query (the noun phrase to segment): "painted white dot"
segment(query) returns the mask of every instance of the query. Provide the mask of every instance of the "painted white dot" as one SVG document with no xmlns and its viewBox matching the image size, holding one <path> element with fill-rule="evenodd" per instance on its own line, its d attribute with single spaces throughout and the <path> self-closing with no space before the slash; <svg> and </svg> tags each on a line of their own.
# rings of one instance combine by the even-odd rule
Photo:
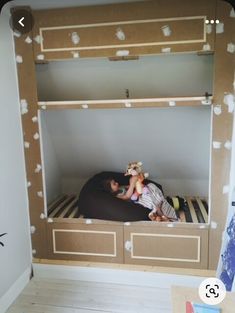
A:
<svg viewBox="0 0 235 313">
<path fill-rule="evenodd" d="M 45 58 L 46 57 L 42 54 L 38 54 L 40 55 L 37 55 L 37 60 L 44 60 Z"/>
<path fill-rule="evenodd" d="M 34 37 L 34 41 L 39 44 L 42 42 L 42 37 L 39 35 L 38 35 Z"/>
<path fill-rule="evenodd" d="M 211 23 L 210 22 L 208 19 L 204 22 L 207 24 Z"/>
<path fill-rule="evenodd" d="M 21 55 L 17 55 L 16 58 L 16 62 L 19 63 L 23 63 L 23 59 Z"/>
<path fill-rule="evenodd" d="M 235 44 L 231 42 L 227 44 L 227 51 L 230 53 L 234 53 L 235 51 Z"/>
<path fill-rule="evenodd" d="M 221 142 L 215 141 L 213 141 L 213 148 L 216 149 L 220 149 L 221 147 Z"/>
<path fill-rule="evenodd" d="M 37 164 L 37 165 L 34 171 L 35 173 L 39 173 L 40 172 L 42 168 L 40 164 Z"/>
<path fill-rule="evenodd" d="M 176 102 L 174 101 L 169 101 L 169 106 L 176 106 Z"/>
<path fill-rule="evenodd" d="M 116 31 L 116 35 L 117 39 L 119 39 L 121 41 L 125 40 L 126 38 L 125 34 L 121 28 L 118 28 Z"/>
<path fill-rule="evenodd" d="M 15 37 L 19 38 L 21 35 L 21 33 L 17 31 L 14 31 L 13 33 Z"/>
<path fill-rule="evenodd" d="M 210 51 L 211 49 L 210 44 L 206 43 L 208 44 L 204 44 L 203 47 L 203 51 Z"/>
<path fill-rule="evenodd" d="M 53 223 L 53 219 L 52 218 L 48 218 L 47 221 L 49 223 Z"/>
<path fill-rule="evenodd" d="M 24 147 L 27 149 L 29 149 L 30 145 L 30 143 L 28 142 L 24 142 Z"/>
<path fill-rule="evenodd" d="M 90 219 L 86 219 L 86 224 L 92 224 L 92 220 Z"/>
<path fill-rule="evenodd" d="M 33 249 L 32 252 L 33 255 L 37 254 L 36 253 L 36 249 Z"/>
<path fill-rule="evenodd" d="M 36 116 L 35 115 L 32 119 L 33 123 L 39 122 L 38 121 L 38 117 Z"/>
<path fill-rule="evenodd" d="M 124 56 L 128 56 L 129 54 L 129 50 L 119 50 L 117 51 L 116 52 L 116 56 L 121 56 L 119 57 Z"/>
<path fill-rule="evenodd" d="M 31 44 L 32 42 L 32 40 L 28 35 L 25 40 L 26 43 Z"/>
<path fill-rule="evenodd" d="M 226 104 L 228 107 L 228 111 L 229 113 L 233 113 L 235 105 L 235 96 L 233 94 L 229 93 L 227 95 L 226 93 L 223 100 L 225 105 Z"/>
<path fill-rule="evenodd" d="M 232 142 L 228 140 L 227 140 L 224 145 L 224 146 L 227 150 L 231 150 L 232 148 Z"/>
<path fill-rule="evenodd" d="M 217 223 L 213 221 L 211 221 L 210 225 L 212 229 L 216 229 L 217 227 Z"/>
<path fill-rule="evenodd" d="M 214 110 L 213 110 L 215 114 L 215 115 L 219 116 L 217 115 L 221 115 L 222 111 L 221 105 L 216 105 L 215 107 L 214 105 Z"/>
<path fill-rule="evenodd" d="M 38 191 L 37 193 L 38 197 L 42 197 L 41 198 L 43 197 L 43 192 L 42 191 Z"/>
<path fill-rule="evenodd" d="M 223 33 L 224 31 L 224 23 L 220 23 L 220 21 L 217 25 L 216 23 L 216 33 L 219 34 Z"/>
<path fill-rule="evenodd" d="M 171 48 L 169 47 L 164 47 L 166 48 L 162 48 L 161 51 L 163 53 L 170 53 L 171 52 Z"/>
<path fill-rule="evenodd" d="M 82 107 L 84 109 L 88 109 L 88 105 L 87 104 L 83 104 Z"/>
<path fill-rule="evenodd" d="M 224 187 L 223 185 L 223 194 L 225 194 L 229 193 L 229 188 L 230 190 L 229 185 L 225 185 Z"/>
<path fill-rule="evenodd" d="M 206 228 L 206 226 L 204 225 L 200 225 L 199 228 L 202 229 Z"/>
<path fill-rule="evenodd" d="M 40 219 L 45 219 L 45 217 L 46 217 L 44 213 L 41 213 L 40 215 Z"/>
<path fill-rule="evenodd" d="M 33 136 L 34 139 L 37 140 L 39 139 L 39 134 L 36 132 Z"/>
<path fill-rule="evenodd" d="M 27 184 L 28 189 L 30 186 L 31 188 L 31 184 L 32 185 L 30 181 L 28 181 Z"/>
<path fill-rule="evenodd" d="M 169 26 L 167 25 L 165 25 L 161 27 L 162 31 L 165 37 L 166 36 L 167 37 L 171 35 L 172 32 Z"/>
<path fill-rule="evenodd" d="M 28 104 L 26 100 L 27 99 L 22 99 L 20 100 L 21 108 L 21 114 L 23 115 L 28 113 Z"/>
<path fill-rule="evenodd" d="M 30 229 L 31 234 L 34 234 L 36 230 L 36 227 L 35 226 L 31 226 Z"/>
<path fill-rule="evenodd" d="M 126 102 L 125 105 L 125 107 L 130 108 L 132 106 L 130 102 Z"/>
<path fill-rule="evenodd" d="M 235 16 L 235 11 L 233 7 L 230 12 L 230 17 L 234 18 Z"/>
<path fill-rule="evenodd" d="M 130 252 L 132 249 L 132 245 L 131 241 L 126 241 L 125 244 L 125 250 Z"/>
<path fill-rule="evenodd" d="M 211 22 L 209 23 L 214 24 L 215 21 L 213 19 L 209 21 Z"/>
<path fill-rule="evenodd" d="M 211 34 L 212 32 L 212 25 L 211 24 L 207 24 L 206 26 L 206 30 L 207 34 Z"/>
<path fill-rule="evenodd" d="M 71 40 L 74 45 L 75 45 L 79 44 L 80 40 L 80 38 L 77 32 L 73 32 L 71 35 Z"/>
<path fill-rule="evenodd" d="M 219 24 L 220 22 L 217 18 L 215 22 L 217 24 Z"/>
<path fill-rule="evenodd" d="M 72 53 L 74 59 L 75 58 L 79 58 L 80 57 L 79 52 L 75 51 L 70 52 Z"/>
<path fill-rule="evenodd" d="M 210 105 L 212 103 L 210 98 L 206 98 L 204 99 L 200 102 L 204 105 Z"/>
</svg>

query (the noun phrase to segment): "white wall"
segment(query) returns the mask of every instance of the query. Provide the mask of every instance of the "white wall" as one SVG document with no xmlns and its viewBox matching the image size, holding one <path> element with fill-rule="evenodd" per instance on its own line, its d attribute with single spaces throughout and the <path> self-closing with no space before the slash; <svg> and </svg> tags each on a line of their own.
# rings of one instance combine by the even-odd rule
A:
<svg viewBox="0 0 235 313">
<path fill-rule="evenodd" d="M 82 100 L 105 99 L 115 99 L 126 98 L 125 90 L 129 88 L 130 98 L 147 98 L 175 96 L 192 96 L 203 95 L 207 92 L 212 93 L 213 68 L 213 56 L 198 56 L 195 54 L 178 54 L 174 55 L 162 55 L 141 57 L 139 60 L 112 62 L 107 59 L 79 59 L 67 61 L 51 62 L 52 63 L 37 66 L 37 74 L 39 99 L 43 101 L 56 100 Z"/>
<path fill-rule="evenodd" d="M 4 247 L 0 246 L 0 312 L 3 312 L 10 298 L 5 296 L 18 279 L 21 279 L 23 273 L 30 268 L 31 260 L 31 253 L 29 227 L 28 207 L 26 181 L 23 152 L 23 145 L 22 132 L 20 120 L 20 111 L 17 87 L 16 68 L 12 35 L 9 25 L 9 15 L 4 8 L 0 16 L 0 101 L 0 134 L 1 142 L 0 165 L 0 233 L 8 233 L 5 237 L 0 238 L 5 243 Z"/>
<path fill-rule="evenodd" d="M 57 196 L 61 194 L 62 190 L 61 185 L 61 173 L 57 158 L 55 149 L 54 149 L 52 141 L 47 129 L 46 122 L 45 124 L 44 112 L 41 112 L 41 117 L 43 118 L 40 118 L 41 124 L 40 122 L 42 138 L 43 154 L 44 155 L 43 160 L 44 169 L 46 186 L 46 191 L 47 203 L 49 203 L 54 200 Z"/>
<path fill-rule="evenodd" d="M 145 171 L 149 172 L 151 177 L 163 184 L 163 187 L 167 194 L 196 195 L 207 196 L 209 183 L 210 122 L 210 107 L 203 107 L 139 109 L 86 110 L 47 111 L 44 116 L 49 134 L 57 156 L 62 175 L 63 190 L 67 192 L 71 191 L 77 192 L 85 181 L 97 172 L 105 170 L 124 171 L 128 161 L 139 160 L 143 162 Z"/>
</svg>

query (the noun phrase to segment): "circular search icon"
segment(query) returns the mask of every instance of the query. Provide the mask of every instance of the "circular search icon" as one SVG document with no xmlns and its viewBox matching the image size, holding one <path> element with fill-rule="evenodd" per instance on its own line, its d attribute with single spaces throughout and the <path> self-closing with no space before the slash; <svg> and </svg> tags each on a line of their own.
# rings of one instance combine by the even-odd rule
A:
<svg viewBox="0 0 235 313">
<path fill-rule="evenodd" d="M 200 284 L 199 289 L 199 295 L 202 301 L 207 304 L 210 305 L 215 305 L 221 303 L 224 299 L 226 295 L 226 290 L 225 286 L 221 280 L 217 278 L 210 278 L 206 279 Z"/>
</svg>

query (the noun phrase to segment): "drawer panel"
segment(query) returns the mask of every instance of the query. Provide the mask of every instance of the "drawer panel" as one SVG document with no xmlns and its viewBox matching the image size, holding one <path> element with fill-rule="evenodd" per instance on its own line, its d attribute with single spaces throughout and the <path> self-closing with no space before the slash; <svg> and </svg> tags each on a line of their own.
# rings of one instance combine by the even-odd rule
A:
<svg viewBox="0 0 235 313">
<path fill-rule="evenodd" d="M 207 268 L 208 248 L 208 229 L 181 228 L 179 227 L 175 228 L 161 227 L 147 227 L 143 226 L 139 227 L 129 225 L 124 227 L 125 248 L 125 263 L 161 266 L 178 267 L 197 268 Z"/>
<path fill-rule="evenodd" d="M 48 249 L 49 258 L 60 259 L 87 261 L 114 262 L 123 263 L 123 227 L 118 225 L 112 225 L 114 226 L 95 224 L 87 225 L 83 223 L 52 223 L 48 225 L 48 231 L 49 251 Z"/>
</svg>

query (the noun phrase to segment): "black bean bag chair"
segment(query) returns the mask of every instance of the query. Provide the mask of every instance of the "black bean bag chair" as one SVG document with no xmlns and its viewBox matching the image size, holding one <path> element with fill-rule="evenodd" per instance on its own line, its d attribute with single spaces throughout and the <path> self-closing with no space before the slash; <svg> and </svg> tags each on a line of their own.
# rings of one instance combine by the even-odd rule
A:
<svg viewBox="0 0 235 313">
<path fill-rule="evenodd" d="M 149 209 L 142 206 L 131 201 L 127 201 L 120 199 L 116 197 L 110 193 L 106 192 L 103 187 L 103 182 L 105 179 L 112 178 L 117 181 L 121 185 L 129 185 L 129 177 L 124 175 L 123 173 L 113 172 L 102 172 L 97 174 L 87 181 L 83 187 L 80 193 L 78 202 L 79 212 L 85 218 L 90 218 L 125 222 L 128 221 L 132 221 L 149 220 L 148 215 L 151 211 Z M 152 183 L 156 184 L 162 191 L 162 186 L 154 182 Z M 153 182 L 146 179 L 144 183 Z"/>
</svg>

